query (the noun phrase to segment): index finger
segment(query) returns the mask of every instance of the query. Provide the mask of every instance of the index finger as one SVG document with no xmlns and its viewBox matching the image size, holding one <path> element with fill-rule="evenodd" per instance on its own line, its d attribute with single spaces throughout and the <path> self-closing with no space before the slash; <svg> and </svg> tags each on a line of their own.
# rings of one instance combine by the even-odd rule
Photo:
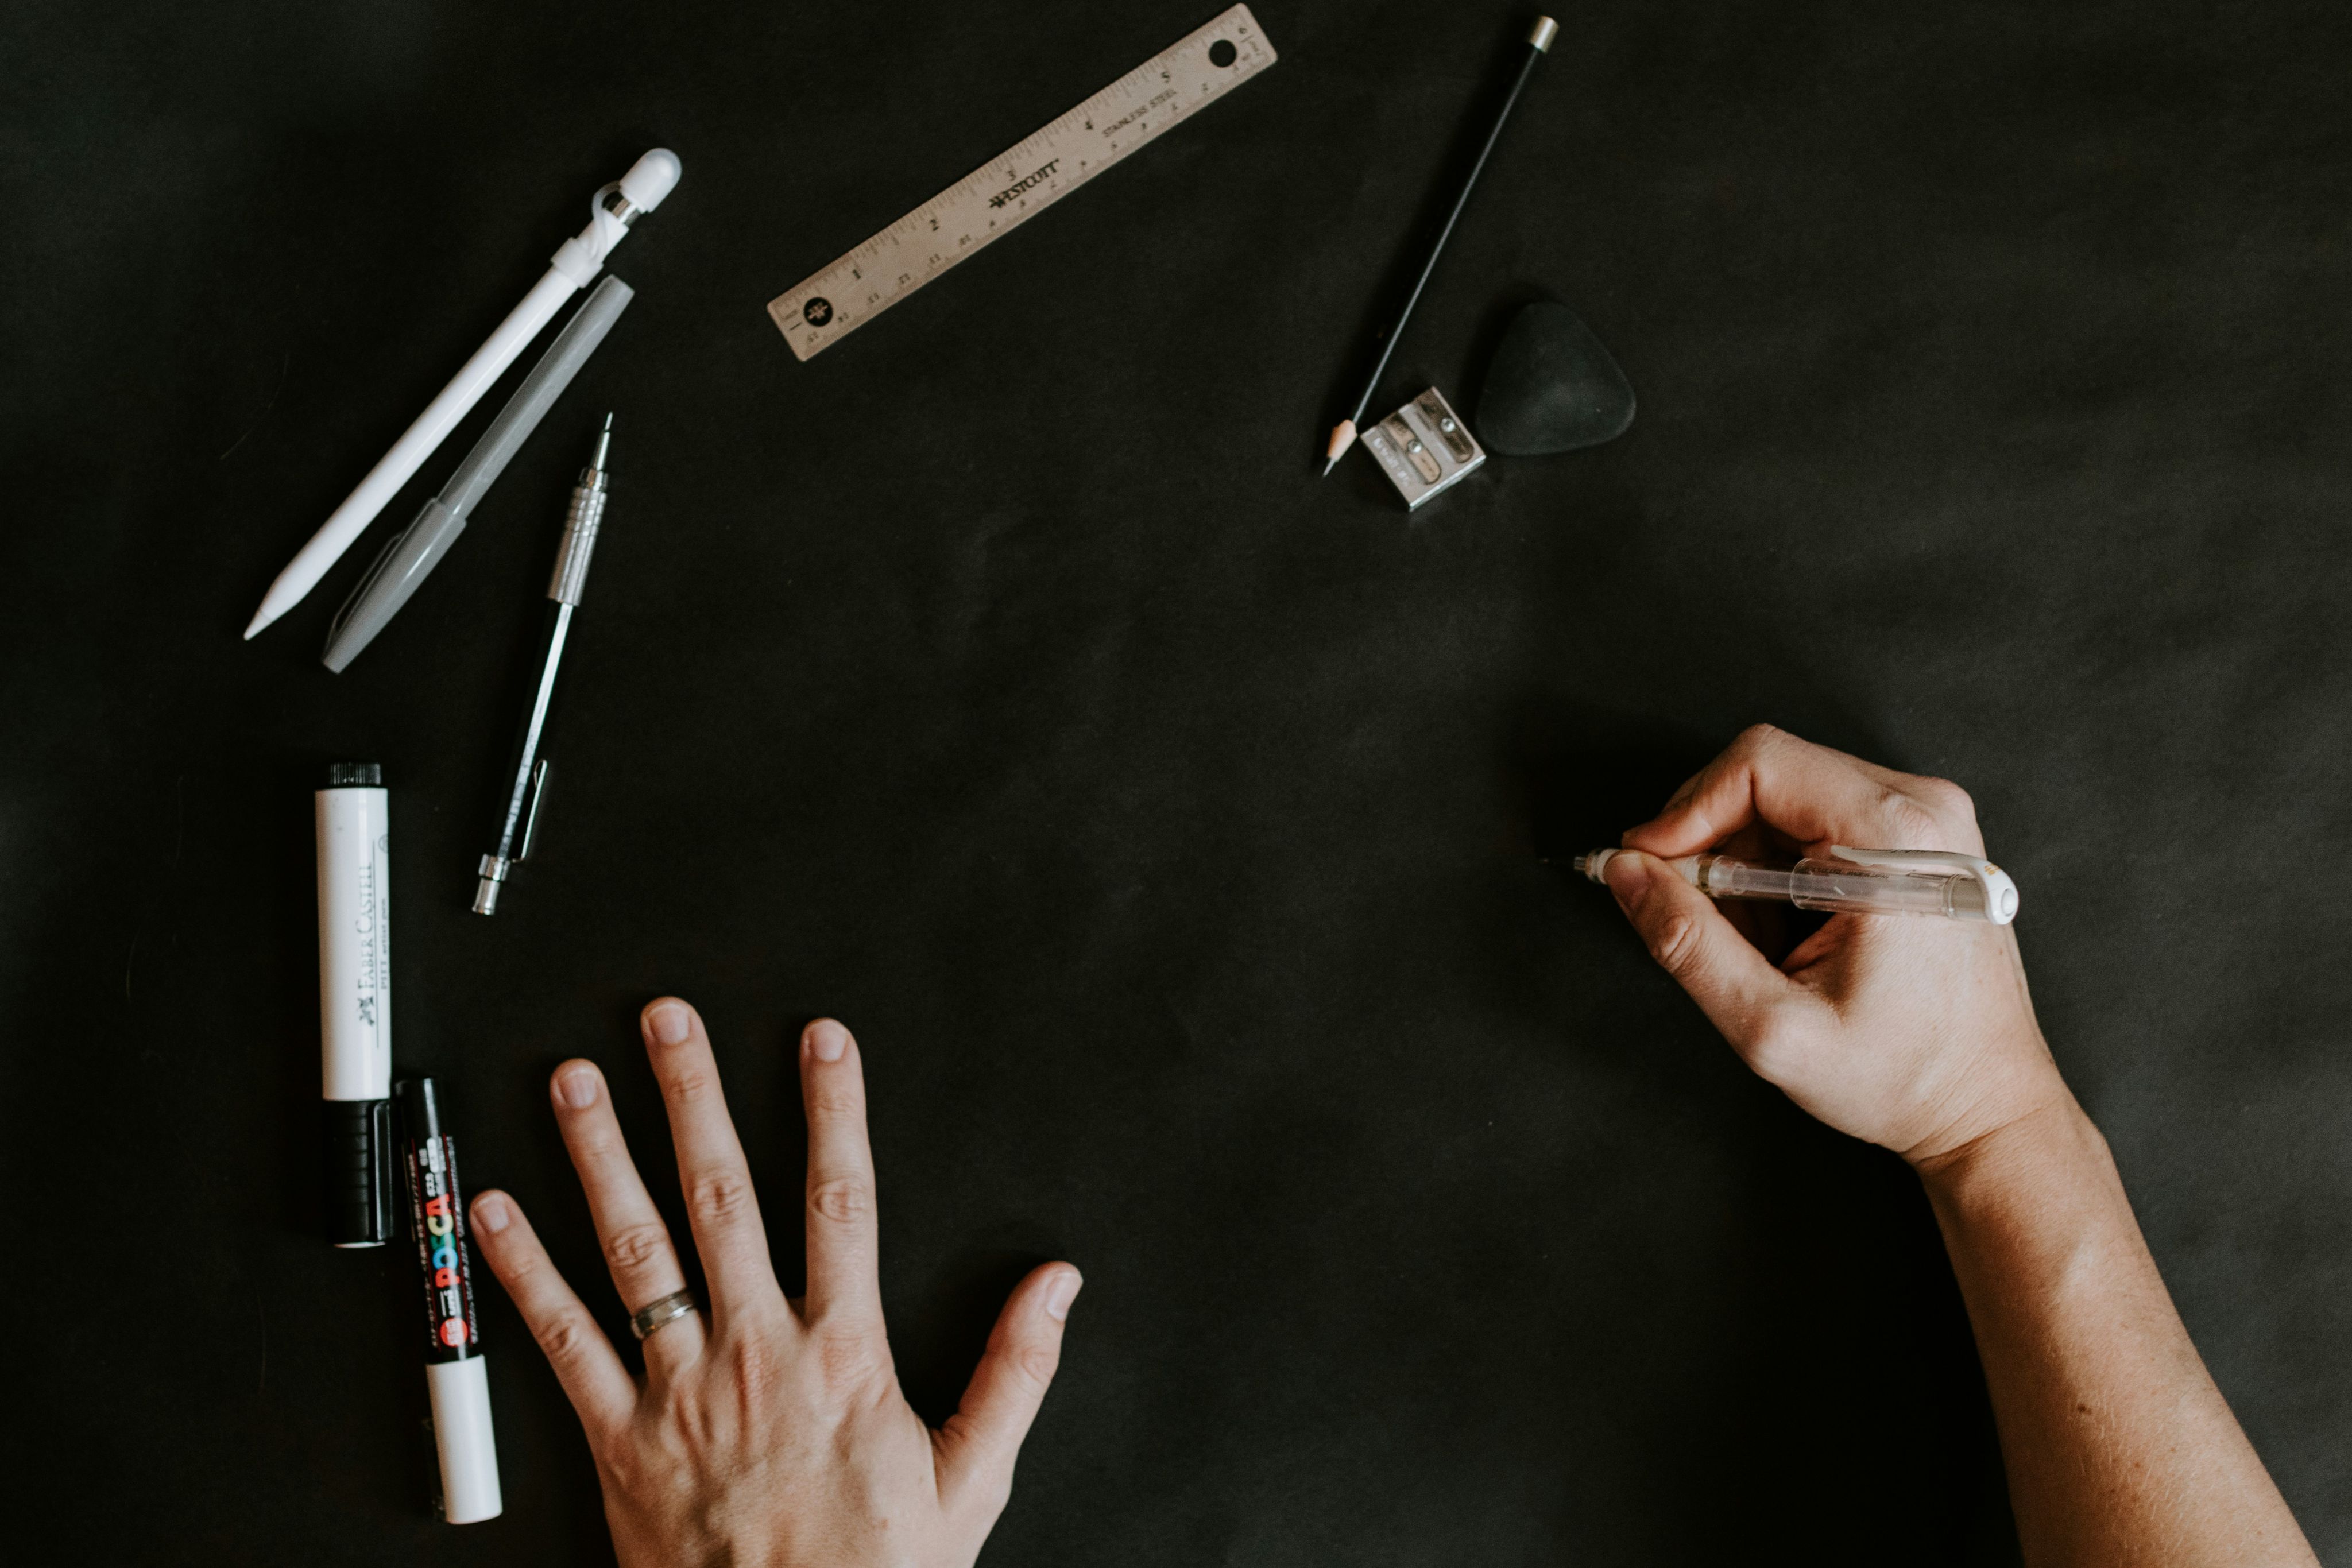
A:
<svg viewBox="0 0 2352 1568">
<path fill-rule="evenodd" d="M 681 999 L 663 997 L 645 1008 L 641 1020 L 648 1052 L 667 1111 L 689 1222 L 712 1298 L 709 1304 L 713 1333 L 724 1333 L 730 1313 L 782 1304 L 748 1165 L 724 1101 L 712 1050 L 698 1012 Z"/>
<path fill-rule="evenodd" d="M 1765 725 L 1748 729 L 1679 791 L 1655 819 L 1626 832 L 1623 845 L 1668 859 L 1700 852 L 1757 821 L 1809 845 L 1840 842 L 1858 847 L 1943 850 L 1981 854 L 1982 842 L 1958 789 L 1942 781 L 1902 773 L 1800 738 Z"/>
</svg>

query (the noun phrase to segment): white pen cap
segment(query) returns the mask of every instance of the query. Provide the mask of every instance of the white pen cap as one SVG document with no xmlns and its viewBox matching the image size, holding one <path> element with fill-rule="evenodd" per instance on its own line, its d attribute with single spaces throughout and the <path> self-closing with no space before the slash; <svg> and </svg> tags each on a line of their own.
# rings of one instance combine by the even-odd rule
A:
<svg viewBox="0 0 2352 1568">
<path fill-rule="evenodd" d="M 329 768 L 326 786 L 314 795 L 320 949 L 322 1097 L 338 1101 L 383 1101 L 391 1095 L 388 799 L 377 764 L 344 764 Z"/>
<path fill-rule="evenodd" d="M 602 267 L 613 249 L 640 216 L 655 209 L 677 185 L 683 171 L 679 158 L 667 149 L 656 148 L 645 153 L 619 181 L 600 190 L 592 203 L 590 224 L 580 235 L 565 242 L 550 259 L 552 272 L 573 287 L 584 287 Z"/>
<path fill-rule="evenodd" d="M 677 184 L 682 173 L 682 162 L 675 153 L 665 148 L 657 148 L 646 152 L 619 181 L 620 191 L 634 206 L 647 211 L 654 210 Z"/>
<path fill-rule="evenodd" d="M 428 1392 L 438 1455 L 445 1520 L 455 1525 L 496 1518 L 503 1511 L 485 1359 L 476 1354 L 464 1360 L 427 1364 Z"/>
</svg>

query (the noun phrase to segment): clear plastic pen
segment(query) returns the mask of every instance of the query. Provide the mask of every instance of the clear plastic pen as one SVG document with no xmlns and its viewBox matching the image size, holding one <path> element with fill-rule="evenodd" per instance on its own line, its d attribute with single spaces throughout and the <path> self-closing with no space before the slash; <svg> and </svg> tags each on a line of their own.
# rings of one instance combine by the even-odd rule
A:
<svg viewBox="0 0 2352 1568">
<path fill-rule="evenodd" d="M 1792 866 L 1767 866 L 1725 855 L 1699 854 L 1661 862 L 1708 897 L 1788 902 L 1807 910 L 1869 915 L 1920 915 L 2007 925 L 2014 920 L 2020 904 L 2016 886 L 2009 875 L 1982 859 L 1947 852 L 1862 850 L 1832 845 L 1828 857 L 1802 859 Z M 1605 867 L 1623 851 L 1603 848 L 1574 858 L 1574 868 L 1595 883 L 1605 882 Z"/>
</svg>

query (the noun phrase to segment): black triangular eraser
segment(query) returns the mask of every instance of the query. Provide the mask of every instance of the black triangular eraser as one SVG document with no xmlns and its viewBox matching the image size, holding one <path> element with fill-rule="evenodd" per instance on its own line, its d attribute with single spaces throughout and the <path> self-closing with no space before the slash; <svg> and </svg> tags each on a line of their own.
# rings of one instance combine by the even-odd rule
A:
<svg viewBox="0 0 2352 1568">
<path fill-rule="evenodd" d="M 1630 427 L 1635 413 L 1634 392 L 1612 356 L 1572 310 L 1558 302 L 1539 301 L 1523 307 L 1511 322 L 1489 368 L 1480 396 L 1474 430 L 1487 447 L 1507 455 L 1539 455 L 1570 451 L 1609 442 Z"/>
</svg>

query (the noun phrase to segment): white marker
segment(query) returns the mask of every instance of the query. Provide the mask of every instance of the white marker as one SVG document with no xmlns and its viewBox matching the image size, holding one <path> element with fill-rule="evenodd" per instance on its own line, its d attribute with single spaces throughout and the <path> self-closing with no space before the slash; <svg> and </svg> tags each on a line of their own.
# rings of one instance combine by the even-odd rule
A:
<svg viewBox="0 0 2352 1568">
<path fill-rule="evenodd" d="M 392 1227 L 388 803 L 378 764 L 349 763 L 331 766 L 326 786 L 314 796 L 318 868 L 322 1063 L 329 1239 L 338 1247 L 375 1247 L 388 1240 Z"/>
<path fill-rule="evenodd" d="M 1783 901 L 1809 910 L 1871 915 L 1923 915 L 2009 925 L 2019 912 L 2019 894 L 2010 876 L 1983 859 L 1948 852 L 1865 850 L 1833 844 L 1829 858 L 1805 858 L 1792 867 L 1762 866 L 1727 856 L 1704 854 L 1663 861 L 1675 873 L 1709 897 Z M 1573 867 L 1595 883 L 1605 883 L 1605 868 L 1622 851 L 1605 848 L 1575 857 Z"/>
<path fill-rule="evenodd" d="M 248 640 L 290 610 L 310 591 L 548 322 L 569 297 L 593 278 L 610 252 L 638 217 L 658 206 L 681 178 L 682 165 L 673 152 L 657 148 L 642 156 L 620 181 L 599 191 L 593 199 L 590 225 L 555 252 L 549 270 L 278 575 L 244 635 Z"/>
</svg>

